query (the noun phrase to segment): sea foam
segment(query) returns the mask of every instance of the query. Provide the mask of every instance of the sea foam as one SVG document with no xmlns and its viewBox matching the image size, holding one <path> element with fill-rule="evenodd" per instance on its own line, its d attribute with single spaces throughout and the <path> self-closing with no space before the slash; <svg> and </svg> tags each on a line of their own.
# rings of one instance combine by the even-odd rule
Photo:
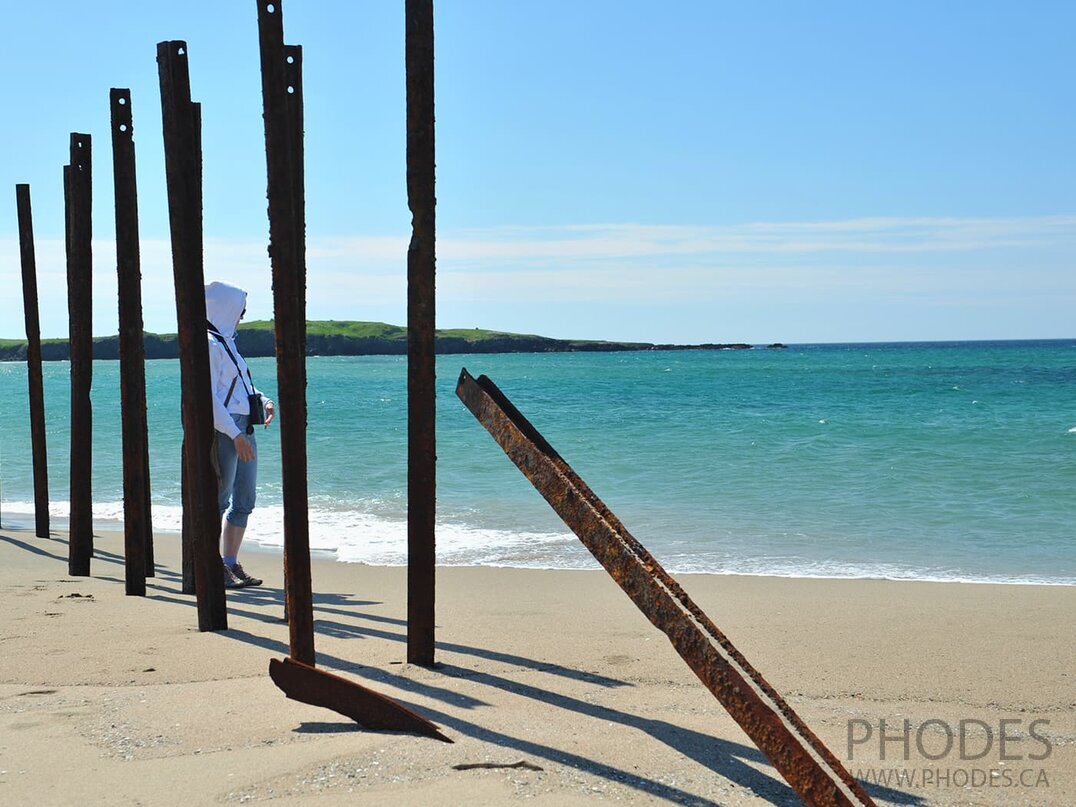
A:
<svg viewBox="0 0 1076 807">
<path fill-rule="evenodd" d="M 672 574 L 710 574 L 832 579 L 877 579 L 901 581 L 1053 585 L 1076 585 L 1076 578 L 1032 575 L 972 574 L 953 568 L 926 569 L 905 564 L 874 562 L 836 562 L 794 555 L 747 554 L 715 550 L 672 553 L 657 559 Z M 601 568 L 572 532 L 552 533 L 490 529 L 441 520 L 436 524 L 437 562 L 443 566 L 483 566 L 561 570 L 592 570 Z M 309 512 L 309 536 L 311 552 L 325 553 L 338 561 L 383 566 L 407 565 L 407 521 L 338 507 L 330 509 L 311 508 Z M 283 508 L 279 504 L 258 507 L 250 517 L 246 543 L 274 553 L 283 548 Z M 177 538 L 182 525 L 182 508 L 176 505 L 153 504 L 152 515 L 154 532 Z M 122 501 L 93 504 L 94 529 L 122 531 Z M 34 522 L 32 502 L 5 502 L 3 527 L 31 530 Z M 49 505 L 52 529 L 64 532 L 69 526 L 69 502 L 56 500 Z"/>
</svg>

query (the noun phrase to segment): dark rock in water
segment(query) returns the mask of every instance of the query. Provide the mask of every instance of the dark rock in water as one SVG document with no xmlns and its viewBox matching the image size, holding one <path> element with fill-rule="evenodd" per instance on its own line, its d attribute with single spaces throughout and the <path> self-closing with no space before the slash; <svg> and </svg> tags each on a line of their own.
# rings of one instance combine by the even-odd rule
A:
<svg viewBox="0 0 1076 807">
<path fill-rule="evenodd" d="M 699 350 L 743 350 L 752 348 L 751 344 L 741 343 L 704 343 L 692 345 L 658 344 L 648 346 L 645 348 L 651 350 L 672 351 Z"/>
<path fill-rule="evenodd" d="M 773 343 L 769 345 L 768 344 L 768 348 L 775 349 L 787 349 L 787 345 L 780 343 Z"/>
</svg>

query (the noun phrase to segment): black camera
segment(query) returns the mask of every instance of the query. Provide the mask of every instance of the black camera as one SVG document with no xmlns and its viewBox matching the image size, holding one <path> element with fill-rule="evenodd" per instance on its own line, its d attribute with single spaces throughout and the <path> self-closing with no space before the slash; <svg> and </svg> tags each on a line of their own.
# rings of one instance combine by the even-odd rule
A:
<svg viewBox="0 0 1076 807">
<path fill-rule="evenodd" d="M 251 425 L 260 425 L 265 423 L 265 410 L 263 400 L 260 394 L 252 394 L 248 396 L 249 410 L 248 423 Z"/>
</svg>

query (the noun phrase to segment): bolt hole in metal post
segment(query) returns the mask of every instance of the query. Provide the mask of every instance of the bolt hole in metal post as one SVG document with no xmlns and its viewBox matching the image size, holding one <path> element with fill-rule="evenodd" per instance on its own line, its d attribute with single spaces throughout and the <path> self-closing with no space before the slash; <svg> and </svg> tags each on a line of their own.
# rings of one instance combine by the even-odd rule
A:
<svg viewBox="0 0 1076 807">
<path fill-rule="evenodd" d="M 120 97 L 117 101 L 119 105 L 126 105 L 126 98 L 122 97 Z"/>
<path fill-rule="evenodd" d="M 121 124 L 118 129 L 122 132 L 126 132 L 128 128 L 126 124 Z"/>
</svg>

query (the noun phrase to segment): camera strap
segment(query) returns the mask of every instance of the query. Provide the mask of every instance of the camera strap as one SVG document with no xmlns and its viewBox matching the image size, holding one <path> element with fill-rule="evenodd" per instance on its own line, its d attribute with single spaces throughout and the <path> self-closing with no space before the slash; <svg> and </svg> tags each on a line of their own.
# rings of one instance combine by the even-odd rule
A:
<svg viewBox="0 0 1076 807">
<path fill-rule="evenodd" d="M 227 408 L 233 394 L 235 385 L 239 379 L 239 375 L 237 375 L 232 381 L 227 395 L 224 401 L 225 408 Z"/>
<path fill-rule="evenodd" d="M 242 380 L 242 371 L 236 358 L 228 346 L 225 339 L 212 323 L 207 320 L 207 326 L 208 332 L 218 340 L 235 366 L 237 371 L 236 379 L 240 381 L 243 385 L 244 389 L 248 396 L 253 394 L 254 387 L 250 373 L 249 366 L 247 368 L 247 379 L 250 383 L 249 390 L 246 382 Z M 235 387 L 235 381 L 234 379 L 225 402 L 226 407 Z"/>
</svg>

